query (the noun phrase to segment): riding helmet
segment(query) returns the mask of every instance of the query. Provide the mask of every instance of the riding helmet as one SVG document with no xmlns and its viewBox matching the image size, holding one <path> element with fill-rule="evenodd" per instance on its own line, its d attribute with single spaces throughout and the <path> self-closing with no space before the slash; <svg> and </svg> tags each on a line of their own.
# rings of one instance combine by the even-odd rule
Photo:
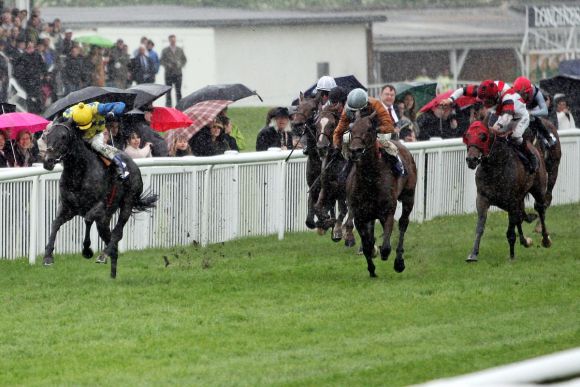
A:
<svg viewBox="0 0 580 387">
<path fill-rule="evenodd" d="M 80 129 L 88 129 L 92 125 L 93 115 L 93 111 L 92 106 L 85 104 L 81 102 L 72 108 L 72 119 L 77 125 Z"/>
<path fill-rule="evenodd" d="M 366 91 L 360 88 L 353 89 L 348 95 L 346 108 L 350 110 L 359 110 L 363 108 L 367 105 L 368 101 L 368 95 Z"/>
</svg>

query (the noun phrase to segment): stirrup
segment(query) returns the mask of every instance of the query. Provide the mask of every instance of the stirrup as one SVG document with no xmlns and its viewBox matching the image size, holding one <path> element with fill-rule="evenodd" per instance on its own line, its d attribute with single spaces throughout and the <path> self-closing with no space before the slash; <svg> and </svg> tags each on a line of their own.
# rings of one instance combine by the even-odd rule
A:
<svg viewBox="0 0 580 387">
<path fill-rule="evenodd" d="M 115 163 L 118 174 L 119 177 L 123 180 L 124 180 L 129 176 L 129 172 L 126 168 L 126 163 L 118 156 L 120 155 L 116 155 L 113 159 L 114 163 Z"/>
</svg>

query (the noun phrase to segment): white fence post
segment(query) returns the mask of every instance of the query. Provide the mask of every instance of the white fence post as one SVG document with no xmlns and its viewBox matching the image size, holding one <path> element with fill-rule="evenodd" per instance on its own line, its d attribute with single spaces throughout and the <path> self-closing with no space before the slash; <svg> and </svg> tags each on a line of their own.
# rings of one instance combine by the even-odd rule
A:
<svg viewBox="0 0 580 387">
<path fill-rule="evenodd" d="M 278 227 L 278 240 L 284 240 L 285 225 L 286 221 L 285 216 L 286 212 L 286 208 L 285 208 L 287 200 L 286 195 L 286 179 L 287 163 L 284 161 L 280 161 L 278 164 L 279 169 L 278 196 L 279 194 L 278 217 L 279 222 Z"/>
<path fill-rule="evenodd" d="M 213 165 L 209 165 L 207 169 L 204 172 L 204 178 L 203 203 L 201 221 L 201 246 L 206 247 L 209 242 L 209 223 L 210 209 L 211 187 L 211 172 L 213 168 Z"/>
<path fill-rule="evenodd" d="M 29 209 L 30 215 L 30 224 L 29 231 L 30 229 L 29 250 L 29 264 L 35 264 L 36 260 L 37 244 L 39 229 L 39 218 L 38 214 L 39 210 L 39 206 L 38 205 L 40 200 L 39 195 L 39 176 L 34 176 L 32 182 L 32 187 L 30 199 L 30 205 Z"/>
</svg>

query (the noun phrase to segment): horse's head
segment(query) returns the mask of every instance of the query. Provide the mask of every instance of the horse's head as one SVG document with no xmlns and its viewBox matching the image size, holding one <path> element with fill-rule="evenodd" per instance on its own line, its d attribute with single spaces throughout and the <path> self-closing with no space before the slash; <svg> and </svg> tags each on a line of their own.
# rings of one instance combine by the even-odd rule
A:
<svg viewBox="0 0 580 387">
<path fill-rule="evenodd" d="M 71 139 L 74 134 L 69 126 L 63 123 L 54 123 L 44 134 L 47 149 L 44 156 L 43 163 L 44 168 L 48 170 L 52 170 L 57 162 L 68 154 L 72 150 L 70 149 L 71 143 Z"/>
<path fill-rule="evenodd" d="M 366 154 L 369 151 L 375 148 L 377 135 L 376 127 L 374 120 L 376 113 L 376 111 L 367 116 L 360 116 L 360 112 L 357 112 L 357 117 L 351 128 L 349 147 L 351 154 L 351 159 L 356 162 L 360 160 L 362 156 Z"/>
<path fill-rule="evenodd" d="M 474 121 L 465 133 L 463 137 L 463 141 L 467 147 L 467 155 L 466 160 L 467 164 L 470 169 L 475 169 L 480 162 L 482 157 L 488 155 L 490 151 L 491 139 L 490 132 L 483 122 L 479 121 Z"/>
<path fill-rule="evenodd" d="M 304 133 L 313 137 L 315 133 L 308 133 L 314 125 L 315 116 L 318 110 L 320 98 L 316 97 L 312 97 L 308 98 L 304 97 L 303 93 L 300 93 L 299 105 L 297 107 L 291 124 L 294 134 L 300 136 Z"/>
<path fill-rule="evenodd" d="M 333 134 L 338 122 L 338 119 L 334 111 L 325 109 L 321 112 L 319 117 L 316 123 L 316 134 L 317 142 L 316 144 L 318 152 L 321 157 L 324 157 L 332 143 Z"/>
</svg>

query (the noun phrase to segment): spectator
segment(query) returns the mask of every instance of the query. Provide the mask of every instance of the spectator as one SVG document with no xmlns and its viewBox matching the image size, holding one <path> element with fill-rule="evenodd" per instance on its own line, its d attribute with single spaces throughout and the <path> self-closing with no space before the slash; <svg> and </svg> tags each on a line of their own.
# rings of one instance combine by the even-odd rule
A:
<svg viewBox="0 0 580 387">
<path fill-rule="evenodd" d="M 209 125 L 203 128 L 192 137 L 189 142 L 192 152 L 196 156 L 210 156 L 222 154 L 226 151 L 230 149 L 228 144 L 224 137 L 225 132 L 225 128 L 219 121 L 215 120 Z"/>
<path fill-rule="evenodd" d="M 125 140 L 120 129 L 120 123 L 118 119 L 107 119 L 105 124 L 109 137 L 106 143 L 118 149 L 123 150 L 125 144 Z"/>
<path fill-rule="evenodd" d="M 63 46 L 62 45 L 63 38 L 62 35 L 62 25 L 60 19 L 56 18 L 57 19 L 54 19 L 51 31 L 49 33 L 53 47 L 56 51 L 57 47 Z"/>
<path fill-rule="evenodd" d="M 84 59 L 80 55 L 80 47 L 74 46 L 70 51 L 70 55 L 65 61 L 65 62 L 62 74 L 62 78 L 65 90 L 65 96 L 72 92 L 81 89 L 83 86 L 83 77 L 82 75 L 84 67 Z"/>
<path fill-rule="evenodd" d="M 407 143 L 410 142 L 417 142 L 415 132 L 411 126 L 406 126 L 400 130 L 399 135 L 400 140 L 401 140 Z"/>
<path fill-rule="evenodd" d="M 218 116 L 218 119 L 220 123 L 224 126 L 224 133 L 223 135 L 224 139 L 228 144 L 230 150 L 232 150 L 239 151 L 239 150 L 236 139 L 232 136 L 232 125 L 230 120 L 227 116 L 223 115 L 222 117 Z"/>
<path fill-rule="evenodd" d="M 154 157 L 168 157 L 168 148 L 164 139 L 156 132 L 150 126 L 152 112 L 151 111 L 151 107 L 144 107 L 142 113 L 138 111 L 134 111 L 135 114 L 130 114 L 126 115 L 122 125 L 125 133 L 133 131 L 138 133 L 139 136 L 144 142 L 151 143 L 152 155 Z"/>
<path fill-rule="evenodd" d="M 39 15 L 32 15 L 27 25 L 25 32 L 25 40 L 36 43 L 39 39 L 41 31 L 42 33 L 41 21 Z"/>
<path fill-rule="evenodd" d="M 454 90 L 453 81 L 450 76 L 449 68 L 445 68 L 442 73 L 438 76 L 436 82 L 437 80 L 436 94 L 441 94 L 446 92 L 450 90 Z"/>
<path fill-rule="evenodd" d="M 131 132 L 127 140 L 125 148 L 125 153 L 134 159 L 141 158 L 145 158 L 152 157 L 151 150 L 151 143 L 145 143 L 141 149 L 141 138 L 137 132 Z"/>
<path fill-rule="evenodd" d="M 36 113 L 40 113 L 43 109 L 41 87 L 42 80 L 46 72 L 46 68 L 43 60 L 41 56 L 35 49 L 35 44 L 32 42 L 28 42 L 24 53 L 15 60 L 14 69 L 14 76 L 27 94 L 27 108 L 29 112 Z"/>
<path fill-rule="evenodd" d="M 55 46 L 56 50 L 59 55 L 63 55 L 67 56 L 71 53 L 72 49 L 75 45 L 74 41 L 72 39 L 73 32 L 69 29 L 68 28 L 65 32 L 64 37 L 57 46 Z M 57 44 L 57 42 L 54 43 Z"/>
<path fill-rule="evenodd" d="M 91 46 L 88 59 L 90 61 L 92 70 L 91 74 L 91 78 L 90 85 L 94 86 L 98 86 L 102 87 L 105 86 L 105 72 L 103 59 L 102 52 L 102 48 L 95 46 Z"/>
<path fill-rule="evenodd" d="M 128 78 L 130 58 L 127 49 L 127 47 L 122 39 L 118 39 L 115 47 L 111 49 L 107 66 L 109 85 L 112 86 L 123 89 L 129 86 Z"/>
<path fill-rule="evenodd" d="M 5 44 L 3 40 L 0 40 L 0 101 L 8 101 L 8 91 L 10 75 L 10 61 L 8 57 L 4 54 Z"/>
<path fill-rule="evenodd" d="M 292 147 L 292 137 L 289 126 L 289 112 L 287 108 L 283 107 L 279 107 L 269 110 L 266 121 L 266 126 L 262 129 L 260 131 L 257 137 L 256 144 L 256 151 L 264 151 L 271 147 L 277 147 L 283 149 L 287 149 Z"/>
<path fill-rule="evenodd" d="M 0 130 L 0 168 L 11 167 L 14 163 L 14 157 L 10 148 L 8 134 L 4 131 Z"/>
<path fill-rule="evenodd" d="M 154 65 L 154 72 L 155 76 L 158 72 L 160 67 L 160 61 L 159 57 L 157 53 L 154 49 L 155 44 L 152 40 L 148 40 L 146 46 L 148 53 L 149 58 L 151 59 Z"/>
<path fill-rule="evenodd" d="M 132 75 L 132 79 L 138 84 L 149 83 L 154 83 L 155 78 L 154 67 L 153 61 L 148 56 L 146 47 L 143 45 L 141 45 L 138 50 L 138 55 L 131 60 L 131 64 L 130 66 Z"/>
<path fill-rule="evenodd" d="M 176 105 L 181 100 L 182 68 L 186 65 L 187 59 L 182 49 L 176 46 L 176 35 L 169 35 L 169 47 L 164 48 L 162 51 L 160 63 L 165 67 L 165 84 L 175 88 L 176 100 Z M 166 94 L 166 106 L 170 107 L 172 106 L 171 91 Z"/>
<path fill-rule="evenodd" d="M 439 105 L 422 114 L 418 117 L 417 122 L 419 129 L 419 134 L 417 139 L 420 141 L 424 140 L 428 140 L 432 137 L 449 138 L 459 137 L 458 128 L 458 124 L 454 112 L 450 106 Z"/>
<path fill-rule="evenodd" d="M 1 19 L 1 28 L 7 31 L 9 31 L 13 28 L 12 16 L 9 10 L 5 10 L 2 14 Z"/>
<path fill-rule="evenodd" d="M 16 140 L 16 144 L 14 148 L 14 153 L 15 159 L 14 166 L 19 167 L 30 167 L 34 163 L 39 162 L 38 155 L 38 150 L 32 141 L 32 134 L 28 131 L 20 131 L 17 135 Z"/>
<path fill-rule="evenodd" d="M 420 74 L 415 79 L 416 82 L 430 82 L 431 80 L 431 79 L 428 75 L 427 70 L 426 68 L 422 68 Z"/>
<path fill-rule="evenodd" d="M 393 106 L 396 96 L 396 90 L 393 85 L 387 84 L 382 88 L 380 97 L 381 101 L 386 108 L 386 110 L 390 113 L 393 123 L 397 123 L 399 119 L 397 115 Z"/>
<path fill-rule="evenodd" d="M 140 45 L 146 46 L 149 39 L 147 37 L 143 36 L 142 36 L 140 40 L 139 46 Z M 133 57 L 137 57 L 139 54 L 139 47 L 133 51 Z"/>
<path fill-rule="evenodd" d="M 547 119 L 557 128 L 558 127 L 558 123 L 557 114 L 554 102 L 552 97 L 549 93 L 544 90 L 541 90 L 543 95 L 545 99 L 546 105 L 548 109 L 548 115 Z"/>
<path fill-rule="evenodd" d="M 576 128 L 575 121 L 569 109 L 568 103 L 564 95 L 556 99 L 556 108 L 558 123 L 558 130 L 567 129 L 572 129 Z"/>
<path fill-rule="evenodd" d="M 169 149 L 169 156 L 174 157 L 179 157 L 188 156 L 193 154 L 187 138 L 185 135 L 177 135 L 173 137 L 173 141 Z"/>
</svg>

